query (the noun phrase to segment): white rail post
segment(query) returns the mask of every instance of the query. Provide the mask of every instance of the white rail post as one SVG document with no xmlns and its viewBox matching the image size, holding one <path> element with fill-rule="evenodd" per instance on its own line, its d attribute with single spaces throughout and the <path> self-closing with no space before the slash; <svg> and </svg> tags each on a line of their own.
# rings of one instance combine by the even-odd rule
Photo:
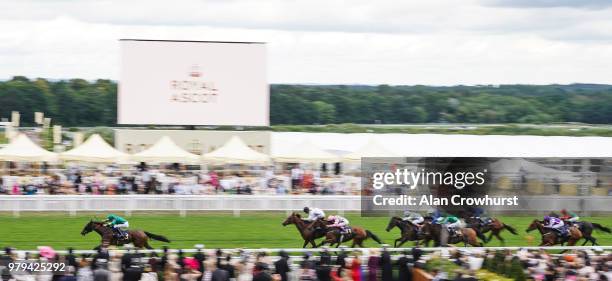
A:
<svg viewBox="0 0 612 281">
<path fill-rule="evenodd" d="M 233 216 L 236 217 L 240 217 L 241 206 L 240 202 L 242 201 L 240 200 L 232 200 L 230 201 L 233 206 Z M 224 198 L 223 201 L 223 205 L 227 204 L 226 203 L 225 201 L 228 199 Z"/>
<path fill-rule="evenodd" d="M 13 216 L 16 218 L 20 217 L 20 200 L 14 200 L 12 206 L 13 204 L 12 210 L 13 208 Z"/>
<path fill-rule="evenodd" d="M 186 206 L 186 200 L 184 199 L 179 199 L 178 206 L 179 204 L 179 213 L 180 217 L 186 217 L 187 212 L 186 209 L 185 204 Z"/>
<path fill-rule="evenodd" d="M 75 201 L 70 200 L 69 202 L 68 200 L 69 208 L 69 213 L 70 217 L 75 217 L 77 212 L 77 206 L 76 208 L 77 202 Z"/>
</svg>

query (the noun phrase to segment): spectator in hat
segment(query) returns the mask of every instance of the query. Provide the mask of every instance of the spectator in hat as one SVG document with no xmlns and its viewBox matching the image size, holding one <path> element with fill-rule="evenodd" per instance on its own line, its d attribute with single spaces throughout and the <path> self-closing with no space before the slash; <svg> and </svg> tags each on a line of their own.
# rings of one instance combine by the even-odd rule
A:
<svg viewBox="0 0 612 281">
<path fill-rule="evenodd" d="M 287 273 L 291 271 L 288 260 L 289 260 L 289 255 L 283 250 L 282 249 L 279 253 L 280 258 L 275 262 L 274 261 L 275 273 L 280 275 L 281 281 L 288 281 L 288 278 Z"/>
<path fill-rule="evenodd" d="M 216 262 L 212 260 L 207 260 L 205 264 L 206 271 L 205 271 L 203 280 L 206 281 L 229 281 L 229 274 L 224 270 L 217 268 Z"/>
<path fill-rule="evenodd" d="M 393 279 L 393 267 L 390 253 L 389 252 L 387 246 L 384 246 L 380 257 L 381 273 L 381 280 L 384 281 L 392 281 Z"/>
<path fill-rule="evenodd" d="M 324 259 L 322 256 L 318 265 L 317 265 L 315 270 L 317 279 L 319 281 L 331 281 L 332 269 L 330 265 L 330 259 Z"/>
<path fill-rule="evenodd" d="M 95 260 L 95 264 L 96 268 L 93 271 L 93 280 L 96 281 L 109 281 L 111 273 L 108 269 L 107 265 L 107 261 L 108 260 L 99 258 Z"/>
<path fill-rule="evenodd" d="M 324 246 L 323 250 L 320 255 L 320 263 L 324 263 L 328 265 L 331 265 L 331 255 L 329 254 L 328 247 Z"/>
<path fill-rule="evenodd" d="M 82 258 L 77 268 L 78 268 L 77 273 L 77 281 L 93 281 L 93 273 L 91 269 L 90 264 L 88 260 L 84 258 Z M 69 262 L 68 260 L 65 262 Z"/>
<path fill-rule="evenodd" d="M 12 253 L 12 249 L 10 247 L 6 247 L 5 249 L 4 247 L 4 254 L 0 256 L 0 274 L 1 280 L 6 281 L 7 281 L 12 278 L 12 275 L 8 268 L 8 264 L 9 264 L 15 261 L 14 260 Z"/>
<path fill-rule="evenodd" d="M 220 268 L 228 272 L 229 278 L 232 279 L 236 278 L 235 269 L 234 265 L 231 263 L 231 259 L 232 257 L 230 253 L 228 253 L 225 255 L 225 259 L 222 263 Z"/>
<path fill-rule="evenodd" d="M 380 263 L 381 265 L 379 253 L 377 249 L 372 249 L 369 254 L 368 263 L 367 262 L 368 271 L 367 280 L 370 281 L 377 281 L 378 279 L 379 269 Z"/>
<path fill-rule="evenodd" d="M 197 262 L 194 258 L 192 262 L 186 262 L 185 265 L 185 271 L 184 273 L 180 275 L 181 280 L 188 281 L 196 281 L 202 276 L 202 272 L 198 271 L 196 267 L 198 266 Z"/>
<path fill-rule="evenodd" d="M 195 246 L 197 250 L 193 257 L 199 264 L 199 271 L 203 273 L 204 271 L 205 271 L 204 264 L 204 263 L 207 258 L 206 254 L 201 250 L 204 248 L 204 245 L 200 244 L 195 245 Z M 203 274 L 199 277 L 199 279 L 197 280 L 201 281 L 203 277 Z"/>
<path fill-rule="evenodd" d="M 397 260 L 397 263 L 399 271 L 398 277 L 398 281 L 408 281 L 412 280 L 411 267 L 410 269 L 409 263 L 408 252 L 404 251 L 402 256 Z"/>
<path fill-rule="evenodd" d="M 272 281 L 272 277 L 271 276 L 267 271 L 267 265 L 263 263 L 259 262 L 255 264 L 253 273 L 253 277 L 252 281 Z"/>
</svg>

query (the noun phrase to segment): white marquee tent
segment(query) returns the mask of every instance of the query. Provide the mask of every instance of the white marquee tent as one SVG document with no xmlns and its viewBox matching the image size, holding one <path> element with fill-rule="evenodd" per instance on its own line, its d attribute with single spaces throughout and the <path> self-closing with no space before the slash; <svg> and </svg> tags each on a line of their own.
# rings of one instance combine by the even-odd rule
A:
<svg viewBox="0 0 612 281">
<path fill-rule="evenodd" d="M 290 150 L 283 152 L 277 154 L 273 157 L 276 162 L 299 163 L 323 163 L 338 162 L 342 159 L 336 155 L 326 151 L 322 149 L 318 146 L 308 140 L 306 140 L 294 147 Z"/>
<path fill-rule="evenodd" d="M 157 142 L 147 149 L 131 155 L 130 159 L 137 162 L 156 163 L 195 163 L 199 161 L 199 156 L 185 150 L 180 147 L 167 136 L 162 136 Z"/>
<path fill-rule="evenodd" d="M 372 137 L 367 143 L 356 150 L 343 156 L 342 159 L 348 162 L 356 162 L 361 161 L 361 158 L 370 157 L 377 157 L 381 158 L 394 157 L 398 157 L 399 155 L 387 149 L 374 139 Z"/>
<path fill-rule="evenodd" d="M 57 161 L 57 154 L 46 150 L 36 144 L 24 134 L 19 134 L 6 146 L 0 150 L 0 160 L 6 161 L 27 162 L 53 162 Z"/>
<path fill-rule="evenodd" d="M 106 142 L 99 134 L 93 134 L 83 143 L 75 148 L 60 154 L 60 158 L 63 160 L 72 161 L 78 161 L 94 163 L 121 163 L 127 161 L 129 155 L 117 150 Z"/>
<path fill-rule="evenodd" d="M 238 136 L 232 136 L 224 145 L 209 153 L 204 154 L 203 157 L 204 161 L 214 163 L 247 164 L 265 164 L 270 162 L 270 157 L 267 155 L 254 150 L 246 145 Z"/>
</svg>

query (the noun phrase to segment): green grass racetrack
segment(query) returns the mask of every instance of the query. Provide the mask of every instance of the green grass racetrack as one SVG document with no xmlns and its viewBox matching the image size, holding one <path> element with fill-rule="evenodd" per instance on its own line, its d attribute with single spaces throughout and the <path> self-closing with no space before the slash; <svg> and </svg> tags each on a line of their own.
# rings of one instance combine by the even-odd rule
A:
<svg viewBox="0 0 612 281">
<path fill-rule="evenodd" d="M 301 248 L 302 241 L 294 225 L 284 227 L 280 224 L 286 217 L 285 213 L 243 213 L 238 218 L 229 214 L 190 214 L 186 217 L 181 217 L 176 214 L 135 214 L 127 218 L 132 229 L 142 229 L 153 233 L 167 236 L 173 242 L 167 245 L 172 248 L 193 248 L 195 244 L 205 244 L 207 248 Z M 72 218 L 64 213 L 36 214 L 22 213 L 20 218 L 15 218 L 10 214 L 0 214 L 0 247 L 10 246 L 19 249 L 34 249 L 39 245 L 51 246 L 57 249 L 72 247 L 76 249 L 90 249 L 98 245 L 99 237 L 96 233 L 91 233 L 84 237 L 80 235 L 82 228 L 94 215 L 100 218 L 106 214 L 80 214 Z M 538 232 L 525 233 L 525 229 L 534 217 L 499 217 L 503 222 L 516 228 L 519 234 L 515 236 L 506 231 L 502 232 L 508 246 L 535 246 L 541 241 Z M 347 217 L 353 226 L 362 226 L 378 235 L 386 243 L 393 244 L 393 240 L 400 236 L 397 228 L 389 232 L 384 231 L 389 218 L 361 217 L 357 214 L 348 214 Z M 612 235 L 597 231 L 593 233 L 600 245 L 612 245 Z M 585 217 L 583 220 L 599 223 L 612 228 L 612 217 Z M 152 247 L 161 248 L 165 243 L 153 241 Z M 486 246 L 501 246 L 498 240 L 494 240 Z M 368 238 L 365 245 L 375 247 L 376 243 Z M 404 245 L 409 247 L 414 244 L 409 242 Z"/>
</svg>

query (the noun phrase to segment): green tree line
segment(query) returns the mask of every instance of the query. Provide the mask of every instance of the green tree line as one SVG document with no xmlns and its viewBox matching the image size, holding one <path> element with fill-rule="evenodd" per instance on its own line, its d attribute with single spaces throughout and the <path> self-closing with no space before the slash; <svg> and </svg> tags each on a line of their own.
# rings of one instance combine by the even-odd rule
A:
<svg viewBox="0 0 612 281">
<path fill-rule="evenodd" d="M 381 85 L 377 86 L 345 85 L 271 85 L 270 102 L 270 120 L 273 125 L 328 124 L 353 123 L 368 124 L 434 123 L 444 122 L 455 123 L 531 123 L 576 122 L 595 124 L 612 124 L 612 85 L 572 84 L 568 85 L 522 85 L 438 87 L 428 86 L 397 86 Z M 116 126 L 117 83 L 110 80 L 89 81 L 81 79 L 61 80 L 33 79 L 17 76 L 12 79 L 0 82 L 0 117 L 9 118 L 12 111 L 21 111 L 22 126 L 34 125 L 34 111 L 44 112 L 45 116 L 53 118 L 53 123 L 65 126 Z"/>
</svg>

